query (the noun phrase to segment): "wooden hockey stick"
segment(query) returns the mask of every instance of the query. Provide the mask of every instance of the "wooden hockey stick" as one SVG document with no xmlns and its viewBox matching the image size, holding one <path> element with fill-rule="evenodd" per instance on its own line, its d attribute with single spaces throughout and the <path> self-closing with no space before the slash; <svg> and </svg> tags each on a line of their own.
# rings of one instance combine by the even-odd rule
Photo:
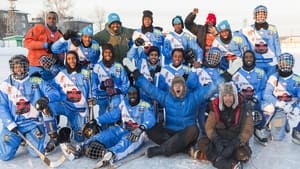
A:
<svg viewBox="0 0 300 169">
<path fill-rule="evenodd" d="M 60 159 L 56 161 L 52 161 L 37 149 L 23 134 L 19 131 L 17 131 L 17 133 L 26 143 L 27 144 L 35 151 L 43 162 L 48 166 L 52 168 L 54 168 L 60 166 L 65 160 L 66 159 L 64 155 L 62 155 Z"/>
</svg>

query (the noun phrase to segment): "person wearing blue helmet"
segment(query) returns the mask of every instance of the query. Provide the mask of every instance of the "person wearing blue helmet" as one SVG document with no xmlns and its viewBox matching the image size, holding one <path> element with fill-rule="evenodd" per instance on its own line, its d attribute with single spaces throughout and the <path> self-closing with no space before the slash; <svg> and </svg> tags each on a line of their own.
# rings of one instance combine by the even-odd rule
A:
<svg viewBox="0 0 300 169">
<path fill-rule="evenodd" d="M 113 12 L 109 14 L 107 18 L 107 22 L 104 29 L 99 32 L 96 33 L 93 38 L 98 42 L 101 47 L 103 45 L 101 44 L 106 44 L 110 43 L 113 47 L 114 59 L 116 62 L 121 63 L 122 59 L 127 56 L 127 52 L 130 48 L 131 44 L 131 39 L 134 29 L 129 28 L 122 26 L 122 23 L 119 15 L 118 14 Z"/>
</svg>

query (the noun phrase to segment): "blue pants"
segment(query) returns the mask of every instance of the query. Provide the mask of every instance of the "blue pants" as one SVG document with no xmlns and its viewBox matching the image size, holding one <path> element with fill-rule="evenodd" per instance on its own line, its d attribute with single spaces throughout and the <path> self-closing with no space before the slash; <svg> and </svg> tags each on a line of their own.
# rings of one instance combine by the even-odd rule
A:
<svg viewBox="0 0 300 169">
<path fill-rule="evenodd" d="M 10 131 L 5 127 L 4 126 L 0 132 L 0 160 L 6 161 L 14 158 L 22 140 L 20 136 L 19 136 L 15 133 Z M 44 130 L 42 126 L 35 126 L 35 127 L 31 129 L 28 131 L 24 131 L 20 130 L 24 135 L 40 152 L 44 153 L 44 145 L 45 137 Z M 38 156 L 31 147 L 27 145 L 27 149 L 30 155 L 34 157 L 38 157 Z"/>
<path fill-rule="evenodd" d="M 119 126 L 112 126 L 102 131 L 86 141 L 87 144 L 93 141 L 97 141 L 103 144 L 108 150 L 112 152 L 116 155 L 115 159 L 118 160 L 125 158 L 127 155 L 133 152 L 141 147 L 144 141 L 144 134 L 142 134 L 140 138 L 137 142 L 133 142 L 128 139 L 127 137 L 130 132 L 126 130 Z"/>
<path fill-rule="evenodd" d="M 69 109 L 65 103 L 63 102 L 56 102 L 49 104 L 49 105 L 53 113 L 53 118 L 58 115 L 62 115 L 66 116 L 71 127 L 74 133 L 74 139 L 75 141 L 80 142 L 84 141 L 84 138 L 81 133 L 84 126 L 87 122 L 88 121 L 87 116 L 81 116 L 79 112 L 74 110 Z"/>
</svg>

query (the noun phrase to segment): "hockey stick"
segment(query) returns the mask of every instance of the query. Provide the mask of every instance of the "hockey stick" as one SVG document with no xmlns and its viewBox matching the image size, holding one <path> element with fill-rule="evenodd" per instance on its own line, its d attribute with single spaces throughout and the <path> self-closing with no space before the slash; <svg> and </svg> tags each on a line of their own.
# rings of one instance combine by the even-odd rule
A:
<svg viewBox="0 0 300 169">
<path fill-rule="evenodd" d="M 33 149 L 44 163 L 48 166 L 52 168 L 54 168 L 60 166 L 65 161 L 65 157 L 64 155 L 60 157 L 60 159 L 56 161 L 52 161 L 42 153 L 27 139 L 21 132 L 17 130 L 17 133 L 26 143 L 27 144 Z"/>
<path fill-rule="evenodd" d="M 91 99 L 93 97 L 92 92 L 92 67 L 90 63 L 88 67 L 89 71 L 89 98 Z M 93 119 L 94 119 L 94 107 L 93 103 L 88 103 L 89 109 L 88 119 L 89 121 Z"/>
<path fill-rule="evenodd" d="M 116 169 L 126 164 L 128 164 L 128 163 L 133 161 L 134 160 L 144 157 L 146 154 L 147 153 L 144 152 L 140 153 L 136 155 L 133 154 L 133 156 L 125 158 L 126 159 L 121 160 L 115 164 L 109 164 L 111 165 L 107 168 L 109 169 Z"/>
</svg>

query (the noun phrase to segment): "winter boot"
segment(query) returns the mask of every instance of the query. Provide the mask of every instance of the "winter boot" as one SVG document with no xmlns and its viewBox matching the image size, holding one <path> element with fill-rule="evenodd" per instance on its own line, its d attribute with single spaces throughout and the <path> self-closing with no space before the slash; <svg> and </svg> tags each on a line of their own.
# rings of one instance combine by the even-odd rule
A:
<svg viewBox="0 0 300 169">
<path fill-rule="evenodd" d="M 100 168 L 108 165 L 112 165 L 113 161 L 113 160 L 115 156 L 111 151 L 107 151 L 102 159 L 97 163 L 95 168 Z"/>
<path fill-rule="evenodd" d="M 288 118 L 286 122 L 285 129 L 286 133 L 289 133 L 290 131 L 290 126 Z"/>
<path fill-rule="evenodd" d="M 148 158 L 151 158 L 155 156 L 162 155 L 163 154 L 162 150 L 160 146 L 153 146 L 155 147 L 151 147 L 147 149 L 147 153 L 146 153 Z"/>
<path fill-rule="evenodd" d="M 243 169 L 243 167 L 242 163 L 238 161 L 238 163 L 237 161 L 234 165 L 233 163 L 232 169 Z"/>
<path fill-rule="evenodd" d="M 200 160 L 200 161 L 204 162 L 208 162 L 207 158 L 205 153 L 201 152 L 200 150 L 193 147 L 192 146 L 189 150 L 188 154 L 190 154 L 188 155 L 194 159 Z"/>
<path fill-rule="evenodd" d="M 300 131 L 295 127 L 294 126 L 292 133 L 292 142 L 294 142 L 296 144 L 300 145 Z"/>
<path fill-rule="evenodd" d="M 71 129 L 68 127 L 63 127 L 59 130 L 58 135 L 58 142 L 61 143 L 70 143 L 71 141 L 70 134 L 71 136 Z"/>
<path fill-rule="evenodd" d="M 45 149 L 45 153 L 47 153 L 52 152 L 59 143 L 58 138 L 58 136 L 56 132 L 55 133 L 49 134 L 50 139 L 47 144 Z"/>
</svg>

